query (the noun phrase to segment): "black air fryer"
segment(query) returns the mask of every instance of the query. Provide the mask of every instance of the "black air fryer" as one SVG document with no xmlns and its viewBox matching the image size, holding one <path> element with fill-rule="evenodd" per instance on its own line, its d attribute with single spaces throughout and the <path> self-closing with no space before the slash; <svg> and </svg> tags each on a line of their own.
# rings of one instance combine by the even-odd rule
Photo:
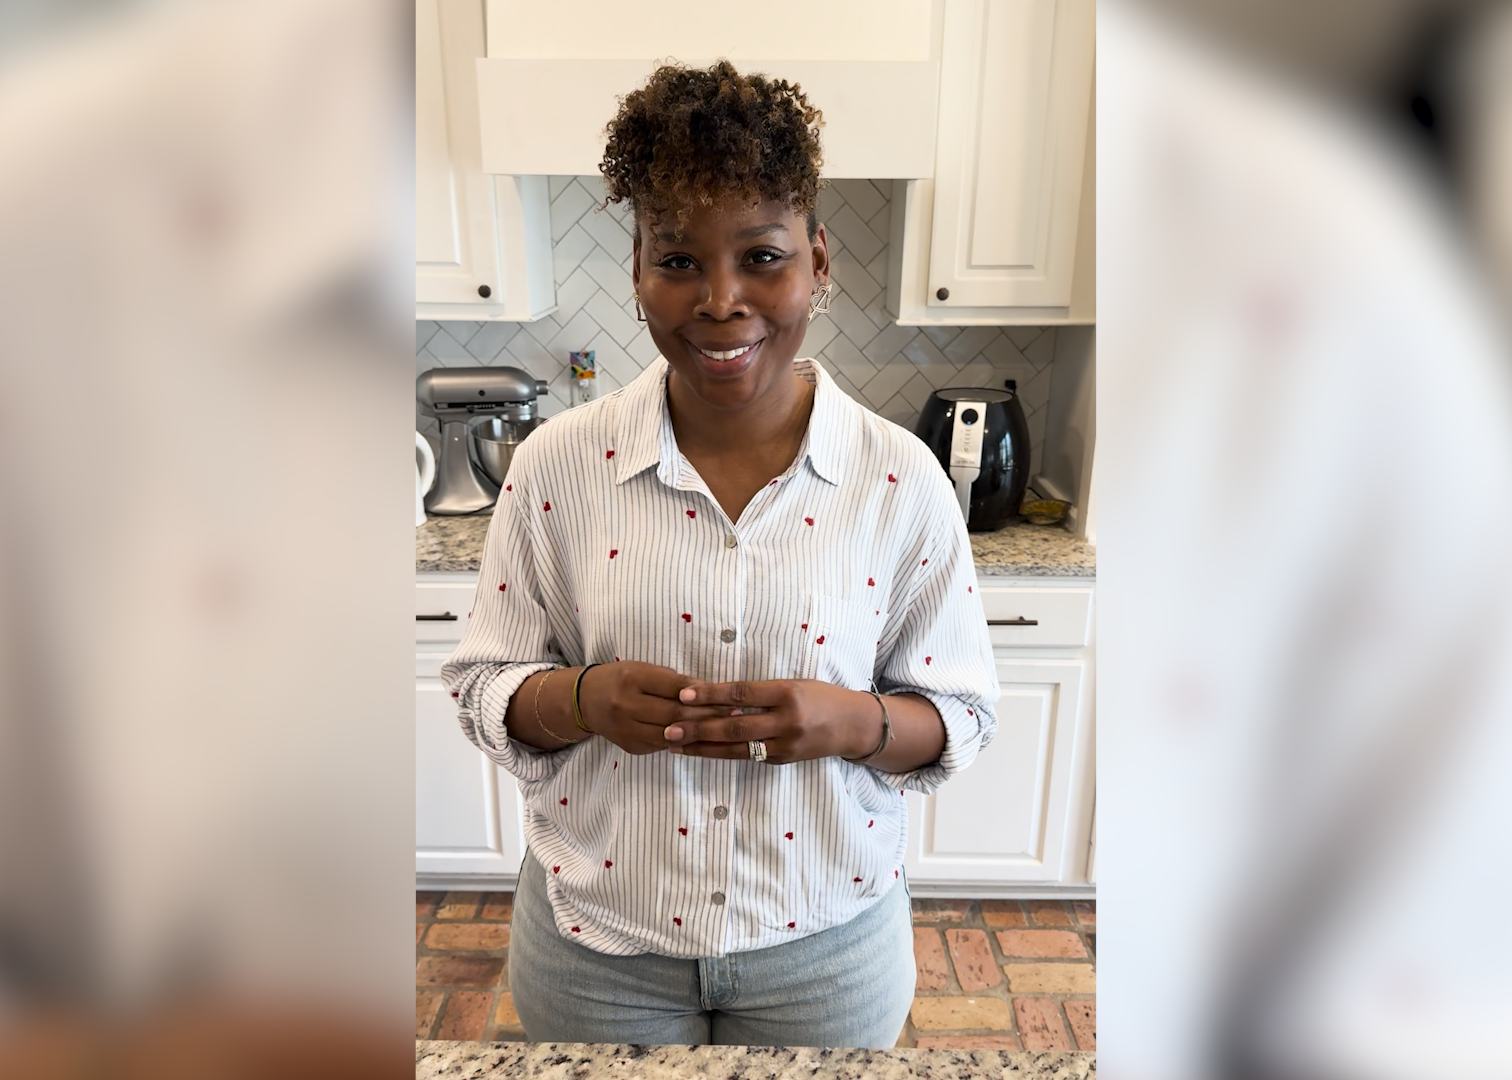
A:
<svg viewBox="0 0 1512 1080">
<path fill-rule="evenodd" d="M 1030 472 L 1029 435 L 1024 411 L 1018 399 L 1014 380 L 1006 381 L 1006 391 L 983 388 L 944 388 L 933 393 L 923 409 L 915 432 L 931 450 L 953 482 L 969 531 L 991 531 L 1018 519 Z"/>
</svg>

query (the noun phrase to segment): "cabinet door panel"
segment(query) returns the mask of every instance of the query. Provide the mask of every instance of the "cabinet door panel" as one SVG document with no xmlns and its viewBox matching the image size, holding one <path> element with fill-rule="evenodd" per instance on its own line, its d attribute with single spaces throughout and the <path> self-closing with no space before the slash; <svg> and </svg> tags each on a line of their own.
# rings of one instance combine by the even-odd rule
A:
<svg viewBox="0 0 1512 1080">
<path fill-rule="evenodd" d="M 438 679 L 421 678 L 416 683 L 416 873 L 516 873 L 519 858 L 509 861 L 506 843 L 505 821 L 512 822 L 514 833 L 519 830 L 514 783 L 501 784 L 502 775 L 497 766 L 468 741 L 458 724 L 456 704 Z M 507 801 L 507 813 L 501 816 L 501 802 Z"/>
<path fill-rule="evenodd" d="M 1061 880 L 1072 793 L 1072 759 L 1086 662 L 1079 660 L 999 660 L 997 667 L 1003 694 L 997 705 L 999 733 L 969 769 L 931 796 L 910 799 L 910 840 L 906 867 L 911 878 L 924 882 L 1053 882 Z"/>
<path fill-rule="evenodd" d="M 1094 25 L 1092 0 L 948 0 L 945 17 L 938 143 L 927 300 L 929 308 L 1070 305 L 1093 67 Z"/>
<path fill-rule="evenodd" d="M 481 0 L 416 0 L 416 298 L 418 303 L 458 303 L 495 308 L 504 300 L 497 238 L 498 226 L 492 178 L 482 172 L 475 67 L 485 48 Z M 489 297 L 480 296 L 479 287 L 487 285 Z"/>
</svg>

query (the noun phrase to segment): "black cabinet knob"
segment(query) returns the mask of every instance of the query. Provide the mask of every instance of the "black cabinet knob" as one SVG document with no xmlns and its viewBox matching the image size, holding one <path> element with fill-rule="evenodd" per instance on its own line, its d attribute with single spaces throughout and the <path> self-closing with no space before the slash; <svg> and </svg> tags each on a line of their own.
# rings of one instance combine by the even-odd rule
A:
<svg viewBox="0 0 1512 1080">
<path fill-rule="evenodd" d="M 937 299 L 941 301 L 946 301 L 949 297 L 949 288 L 941 287 L 936 292 Z"/>
<path fill-rule="evenodd" d="M 479 286 L 477 291 L 479 296 L 486 299 L 490 297 L 492 291 L 490 286 L 486 284 Z"/>
</svg>

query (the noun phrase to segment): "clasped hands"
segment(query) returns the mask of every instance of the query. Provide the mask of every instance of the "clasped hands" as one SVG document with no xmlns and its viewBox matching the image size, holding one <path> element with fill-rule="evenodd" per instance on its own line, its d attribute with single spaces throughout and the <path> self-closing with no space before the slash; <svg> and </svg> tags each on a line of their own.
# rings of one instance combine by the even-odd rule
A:
<svg viewBox="0 0 1512 1080">
<path fill-rule="evenodd" d="M 580 701 L 585 722 L 596 733 L 635 755 L 665 750 L 681 755 L 716 758 L 747 758 L 749 741 L 759 740 L 767 744 L 767 762 L 778 764 L 835 756 L 859 758 L 871 752 L 880 737 L 881 721 L 871 696 L 817 680 L 773 680 L 709 683 L 658 665 L 629 660 L 595 666 L 584 675 L 580 688 Z"/>
</svg>

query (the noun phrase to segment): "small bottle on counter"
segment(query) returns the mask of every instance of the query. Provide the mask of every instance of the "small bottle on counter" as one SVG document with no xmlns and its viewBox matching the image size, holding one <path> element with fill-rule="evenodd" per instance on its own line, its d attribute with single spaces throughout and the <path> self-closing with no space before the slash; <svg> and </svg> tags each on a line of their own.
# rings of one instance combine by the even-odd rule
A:
<svg viewBox="0 0 1512 1080">
<path fill-rule="evenodd" d="M 570 364 L 573 383 L 573 405 L 584 404 L 594 399 L 596 384 L 595 354 L 593 350 L 570 351 Z"/>
</svg>

